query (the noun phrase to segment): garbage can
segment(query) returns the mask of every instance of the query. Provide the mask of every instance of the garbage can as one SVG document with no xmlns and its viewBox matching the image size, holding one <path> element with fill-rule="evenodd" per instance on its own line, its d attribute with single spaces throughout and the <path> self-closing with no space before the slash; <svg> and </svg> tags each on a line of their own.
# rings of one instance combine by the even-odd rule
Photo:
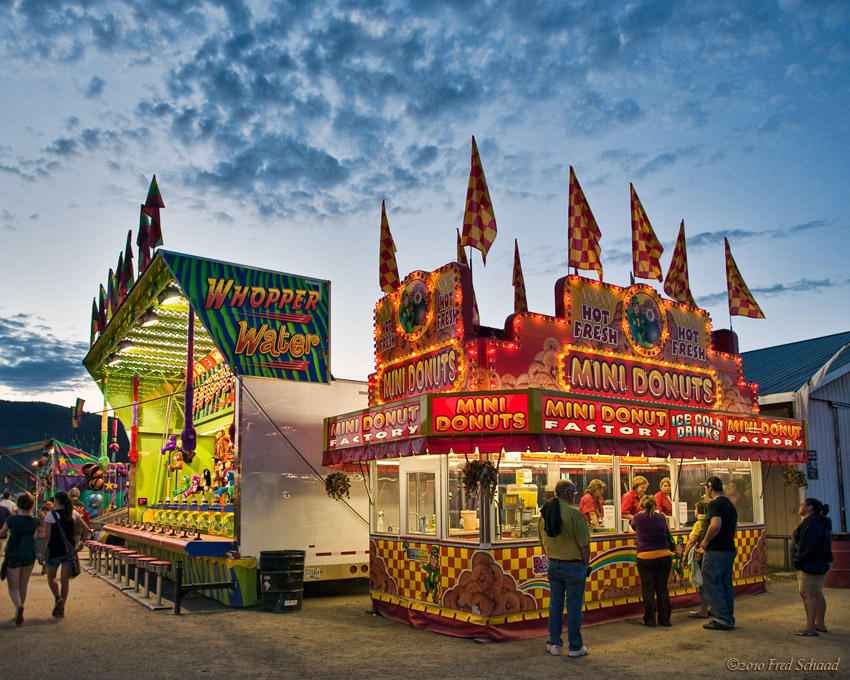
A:
<svg viewBox="0 0 850 680">
<path fill-rule="evenodd" d="M 261 551 L 259 561 L 263 611 L 278 613 L 298 611 L 302 610 L 305 551 L 301 550 L 284 550 L 282 551 Z"/>
<path fill-rule="evenodd" d="M 837 532 L 832 534 L 832 549 L 834 561 L 832 567 L 828 573 L 823 586 L 830 588 L 850 588 L 850 533 L 845 533 Z"/>
</svg>

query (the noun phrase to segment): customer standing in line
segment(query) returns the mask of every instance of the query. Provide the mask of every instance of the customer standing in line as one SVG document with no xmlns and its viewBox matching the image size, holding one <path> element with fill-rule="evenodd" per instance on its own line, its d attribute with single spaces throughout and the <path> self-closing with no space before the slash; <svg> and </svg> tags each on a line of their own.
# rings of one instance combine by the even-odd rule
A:
<svg viewBox="0 0 850 680">
<path fill-rule="evenodd" d="M 700 547 L 705 551 L 702 563 L 703 585 L 709 603 L 714 612 L 715 618 L 702 626 L 707 630 L 733 630 L 735 626 L 734 605 L 733 570 L 736 554 L 735 537 L 737 526 L 737 509 L 724 495 L 722 479 L 712 475 L 705 483 L 707 495 L 710 499 L 707 509 L 706 518 L 709 524 Z"/>
<path fill-rule="evenodd" d="M 41 522 L 38 518 L 30 515 L 34 505 L 34 498 L 28 493 L 24 492 L 16 498 L 16 514 L 9 517 L 0 530 L 0 538 L 9 536 L 3 563 L 10 598 L 16 610 L 14 620 L 17 626 L 23 622 L 24 605 L 26 600 L 28 583 L 36 560 L 34 535 Z"/>
<path fill-rule="evenodd" d="M 831 546 L 832 523 L 828 516 L 829 506 L 814 498 L 806 498 L 801 504 L 798 513 L 803 519 L 794 532 L 791 550 L 792 563 L 797 572 L 800 594 L 803 601 L 807 621 L 806 626 L 795 633 L 799 636 L 816 636 L 823 632 L 828 632 L 825 623 L 826 602 L 823 592 L 825 579 L 833 561 Z"/>
<path fill-rule="evenodd" d="M 637 553 L 636 562 L 641 584 L 644 607 L 644 625 L 651 627 L 662 626 L 671 627 L 671 606 L 668 587 L 668 582 L 672 567 L 672 555 L 668 539 L 669 531 L 665 515 L 657 509 L 657 501 L 655 496 L 646 495 L 642 498 L 640 503 L 642 511 L 633 516 L 630 522 L 636 534 Z"/>
<path fill-rule="evenodd" d="M 538 524 L 538 529 L 543 551 L 548 561 L 548 577 L 550 588 L 547 652 L 556 656 L 561 654 L 564 610 L 564 604 L 566 598 L 568 640 L 569 646 L 568 657 L 580 657 L 587 654 L 587 649 L 584 645 L 581 632 L 584 598 L 590 560 L 590 535 L 585 517 L 580 511 L 572 507 L 577 490 L 575 484 L 568 480 L 559 480 L 555 488 L 555 497 L 544 504 Z"/>
<path fill-rule="evenodd" d="M 69 591 L 71 561 L 72 557 L 67 546 L 72 550 L 79 551 L 88 534 L 88 530 L 79 513 L 74 510 L 68 493 L 61 491 L 54 496 L 54 510 L 45 517 L 45 521 L 49 524 L 50 528 L 42 548 L 42 562 L 46 564 L 48 585 L 55 598 L 55 603 L 52 614 L 55 617 L 63 617 Z M 75 540 L 75 527 L 79 528 L 81 535 L 79 545 Z M 56 580 L 58 571 L 60 575 L 60 584 Z"/>
</svg>

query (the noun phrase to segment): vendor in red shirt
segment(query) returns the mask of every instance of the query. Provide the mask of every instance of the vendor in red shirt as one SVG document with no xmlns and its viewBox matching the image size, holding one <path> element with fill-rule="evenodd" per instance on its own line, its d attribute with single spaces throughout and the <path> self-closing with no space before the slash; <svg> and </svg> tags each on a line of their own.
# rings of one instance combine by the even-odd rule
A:
<svg viewBox="0 0 850 680">
<path fill-rule="evenodd" d="M 655 494 L 658 510 L 662 512 L 666 517 L 672 517 L 673 513 L 673 509 L 671 495 L 671 490 L 672 486 L 670 477 L 664 477 L 660 483 L 660 491 Z"/>
<path fill-rule="evenodd" d="M 642 476 L 635 476 L 631 485 L 631 490 L 622 496 L 621 505 L 621 515 L 623 520 L 631 520 L 634 515 L 641 512 L 640 501 L 645 494 L 648 486 L 648 480 Z"/>
<path fill-rule="evenodd" d="M 598 479 L 594 479 L 588 483 L 585 494 L 582 498 L 579 505 L 579 511 L 583 513 L 589 525 L 593 528 L 602 528 L 604 525 L 604 513 L 602 496 L 606 487 L 605 483 Z"/>
</svg>

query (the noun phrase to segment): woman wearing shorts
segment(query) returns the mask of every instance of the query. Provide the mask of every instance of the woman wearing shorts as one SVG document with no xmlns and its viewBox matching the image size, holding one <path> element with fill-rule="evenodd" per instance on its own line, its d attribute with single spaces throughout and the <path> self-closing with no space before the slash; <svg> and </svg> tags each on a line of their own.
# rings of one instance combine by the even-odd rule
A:
<svg viewBox="0 0 850 680">
<path fill-rule="evenodd" d="M 55 603 L 52 614 L 55 617 L 63 617 L 69 591 L 71 556 L 66 545 L 78 552 L 88 535 L 88 530 L 79 513 L 74 510 L 68 493 L 60 491 L 54 497 L 54 510 L 45 516 L 45 521 L 51 526 L 44 541 L 42 551 L 42 561 L 46 564 L 48 585 L 55 598 Z M 82 537 L 78 544 L 75 540 L 75 526 L 79 529 Z M 57 573 L 59 573 L 59 583 L 57 584 Z"/>
<path fill-rule="evenodd" d="M 804 519 L 794 531 L 791 549 L 791 559 L 798 576 L 800 594 L 803 601 L 807 621 L 806 626 L 795 633 L 799 636 L 815 636 L 827 631 L 825 620 L 826 602 L 823 593 L 824 580 L 833 560 L 831 545 L 832 522 L 828 517 L 829 506 L 814 498 L 807 498 L 802 502 L 798 513 Z"/>
<path fill-rule="evenodd" d="M 23 623 L 24 604 L 26 599 L 28 582 L 36 559 L 34 533 L 41 523 L 39 519 L 30 515 L 34 504 L 34 498 L 26 492 L 19 495 L 16 500 L 16 513 L 8 518 L 5 524 L 0 530 L 0 539 L 8 533 L 10 537 L 6 549 L 4 563 L 9 594 L 16 609 L 14 620 L 17 626 Z"/>
</svg>

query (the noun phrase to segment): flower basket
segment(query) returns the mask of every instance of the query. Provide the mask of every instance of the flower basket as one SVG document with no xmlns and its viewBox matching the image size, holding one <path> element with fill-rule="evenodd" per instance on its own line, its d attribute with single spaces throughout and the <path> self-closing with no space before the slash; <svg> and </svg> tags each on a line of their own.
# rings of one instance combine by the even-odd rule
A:
<svg viewBox="0 0 850 680">
<path fill-rule="evenodd" d="M 328 475 L 325 480 L 325 489 L 328 496 L 333 499 L 339 501 L 344 497 L 351 498 L 349 493 L 351 484 L 348 476 L 341 472 L 335 472 Z"/>
<path fill-rule="evenodd" d="M 806 477 L 800 469 L 796 467 L 787 467 L 783 473 L 782 477 L 784 485 L 788 487 L 792 486 L 797 489 L 803 488 L 807 488 L 808 484 Z"/>
<path fill-rule="evenodd" d="M 467 462 L 461 470 L 461 482 L 465 490 L 468 495 L 474 495 L 479 489 L 487 495 L 492 497 L 495 493 L 498 482 L 498 472 L 495 466 L 489 461 L 472 460 Z"/>
</svg>

